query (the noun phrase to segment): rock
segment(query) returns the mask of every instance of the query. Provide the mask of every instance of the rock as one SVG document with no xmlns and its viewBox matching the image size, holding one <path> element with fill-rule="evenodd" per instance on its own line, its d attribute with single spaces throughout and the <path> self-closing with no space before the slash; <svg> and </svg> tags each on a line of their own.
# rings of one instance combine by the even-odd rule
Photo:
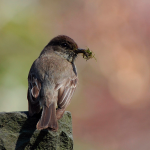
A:
<svg viewBox="0 0 150 150">
<path fill-rule="evenodd" d="M 64 116 L 58 121 L 59 126 L 59 130 L 56 132 L 54 131 L 50 131 L 46 129 L 40 131 L 36 129 L 36 124 L 40 118 L 40 114 L 30 117 L 28 116 L 28 112 L 10 112 L 6 113 L 1 111 L 0 116 L 0 150 L 73 150 L 72 126 L 71 113 L 69 112 L 65 112 Z"/>
</svg>

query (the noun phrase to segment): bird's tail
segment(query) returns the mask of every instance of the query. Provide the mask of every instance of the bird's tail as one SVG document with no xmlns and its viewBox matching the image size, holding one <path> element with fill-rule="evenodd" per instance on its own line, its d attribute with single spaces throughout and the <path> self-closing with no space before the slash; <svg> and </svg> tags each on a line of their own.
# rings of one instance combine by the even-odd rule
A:
<svg viewBox="0 0 150 150">
<path fill-rule="evenodd" d="M 41 118 L 37 124 L 36 126 L 38 130 L 49 128 L 50 129 L 56 131 L 58 130 L 58 125 L 56 117 L 56 112 L 55 103 L 51 103 L 49 107 L 48 107 L 44 105 L 43 108 Z"/>
</svg>

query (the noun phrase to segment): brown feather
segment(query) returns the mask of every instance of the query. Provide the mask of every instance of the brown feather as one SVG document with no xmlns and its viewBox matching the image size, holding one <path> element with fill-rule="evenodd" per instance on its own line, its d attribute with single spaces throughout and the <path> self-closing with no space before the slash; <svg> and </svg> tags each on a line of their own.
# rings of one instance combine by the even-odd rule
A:
<svg viewBox="0 0 150 150">
<path fill-rule="evenodd" d="M 41 87 L 41 83 L 36 79 L 34 79 L 36 78 L 32 76 L 34 75 L 29 74 L 28 80 L 29 84 L 27 97 L 28 101 L 28 105 L 29 115 L 32 116 L 36 113 L 39 113 L 40 111 L 40 105 L 38 100 L 37 102 L 37 99 L 39 95 Z"/>
<path fill-rule="evenodd" d="M 59 87 L 61 87 L 58 92 L 58 103 L 57 101 L 58 108 L 56 112 L 57 119 L 60 119 L 62 117 L 66 107 L 70 104 L 70 101 L 72 97 L 76 87 L 77 83 L 77 78 L 73 79 L 75 80 L 68 79 L 65 83 L 62 83 L 65 85 L 61 86 Z"/>
<path fill-rule="evenodd" d="M 39 113 L 40 111 L 40 106 L 39 101 L 36 101 L 33 105 L 32 100 L 33 102 L 31 94 L 28 89 L 27 99 L 28 97 L 28 107 L 29 115 L 32 116 L 36 113 Z"/>
<path fill-rule="evenodd" d="M 41 118 L 37 124 L 37 126 L 36 126 L 38 130 L 45 129 L 45 128 L 49 128 L 55 130 L 55 131 L 58 130 L 58 125 L 56 117 L 56 110 L 55 105 L 53 102 L 49 107 L 45 106 L 43 106 L 43 108 Z"/>
</svg>

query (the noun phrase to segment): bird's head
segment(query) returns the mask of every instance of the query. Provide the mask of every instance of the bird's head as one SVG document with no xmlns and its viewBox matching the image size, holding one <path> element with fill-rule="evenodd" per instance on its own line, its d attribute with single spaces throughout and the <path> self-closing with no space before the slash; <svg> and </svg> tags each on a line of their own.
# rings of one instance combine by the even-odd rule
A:
<svg viewBox="0 0 150 150">
<path fill-rule="evenodd" d="M 58 35 L 60 36 L 55 37 L 50 41 L 46 47 L 46 48 L 51 47 L 53 48 L 51 49 L 55 50 L 53 51 L 62 57 L 66 59 L 71 62 L 73 62 L 79 53 L 84 53 L 84 49 L 79 49 L 78 46 L 74 40 L 67 36 L 63 35 Z"/>
</svg>

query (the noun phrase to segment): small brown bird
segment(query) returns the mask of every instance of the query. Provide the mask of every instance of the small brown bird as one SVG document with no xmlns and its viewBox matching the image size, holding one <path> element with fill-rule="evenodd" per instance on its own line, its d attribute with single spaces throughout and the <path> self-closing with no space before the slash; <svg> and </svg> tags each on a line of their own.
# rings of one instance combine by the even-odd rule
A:
<svg viewBox="0 0 150 150">
<path fill-rule="evenodd" d="M 27 96 L 28 100 L 28 105 L 29 115 L 32 116 L 35 114 L 40 112 L 40 111 L 42 107 L 42 112 L 41 117 L 36 126 L 37 129 L 39 130 L 47 128 L 51 130 L 57 131 L 58 129 L 58 125 L 57 120 L 59 120 L 63 115 L 67 106 L 70 104 L 70 101 L 75 90 L 77 85 L 77 81 L 78 81 L 76 68 L 74 64 L 75 59 L 79 53 L 84 53 L 84 49 L 78 49 L 78 45 L 74 42 L 74 40 L 67 36 L 63 35 L 59 35 L 51 40 L 42 51 L 39 57 L 33 63 L 29 72 L 28 79 L 28 92 Z"/>
</svg>

